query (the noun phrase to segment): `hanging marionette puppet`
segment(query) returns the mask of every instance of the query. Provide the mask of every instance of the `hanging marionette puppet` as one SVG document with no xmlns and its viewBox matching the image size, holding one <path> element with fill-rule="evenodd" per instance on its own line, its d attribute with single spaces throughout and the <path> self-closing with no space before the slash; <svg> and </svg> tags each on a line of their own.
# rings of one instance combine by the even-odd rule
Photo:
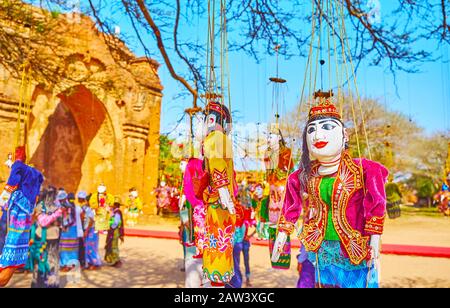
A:
<svg viewBox="0 0 450 308">
<path fill-rule="evenodd" d="M 209 287 L 209 280 L 203 278 L 203 251 L 205 244 L 205 231 L 206 207 L 203 198 L 203 192 L 208 184 L 208 178 L 207 174 L 203 168 L 203 159 L 201 158 L 191 157 L 186 160 L 181 162 L 181 168 L 183 175 L 182 197 L 180 199 L 180 213 L 185 212 L 186 220 L 185 218 L 186 232 L 186 250 L 188 251 L 194 247 L 194 255 L 188 254 L 185 261 L 186 274 L 185 285 L 188 288 Z M 194 150 L 191 155 L 193 157 Z"/>
<path fill-rule="evenodd" d="M 303 229 L 300 238 L 307 252 L 308 259 L 314 266 L 310 269 L 316 271 L 313 275 L 314 281 L 307 286 L 312 287 L 378 287 L 377 265 L 380 249 L 380 237 L 383 232 L 386 208 L 385 182 L 388 176 L 388 170 L 379 163 L 364 159 L 353 159 L 347 150 L 348 137 L 340 115 L 330 100 L 321 100 L 318 106 L 311 108 L 308 121 L 303 134 L 303 152 L 300 170 L 290 175 L 279 225 L 279 232 L 274 248 L 273 261 L 277 261 L 288 235 L 294 231 L 294 226 L 302 211 L 305 209 Z M 309 278 L 308 272 L 300 275 Z"/>
<path fill-rule="evenodd" d="M 127 227 L 133 227 L 138 223 L 138 219 L 139 217 L 142 213 L 143 206 L 141 198 L 139 196 L 137 189 L 133 187 L 129 191 L 129 195 L 126 202 L 126 211 L 125 209 L 126 223 Z"/>
<path fill-rule="evenodd" d="M 92 210 L 94 210 L 96 216 L 95 219 L 95 232 L 107 233 L 110 227 L 109 220 L 110 222 L 110 211 L 113 206 L 114 202 L 114 196 L 107 191 L 107 187 L 102 183 L 97 188 L 97 192 L 93 193 L 89 201 L 89 204 Z"/>
<path fill-rule="evenodd" d="M 269 240 L 269 227 L 268 223 L 269 219 L 269 211 L 268 207 L 269 199 L 269 193 L 265 193 L 266 189 L 264 187 L 262 183 L 255 183 L 251 189 L 251 200 L 252 206 L 255 212 L 256 218 L 256 222 L 257 240 Z"/>
<path fill-rule="evenodd" d="M 211 102 L 206 106 L 205 113 L 205 137 L 203 145 L 204 161 L 205 170 L 208 176 L 207 188 L 204 191 L 204 201 L 207 208 L 205 231 L 205 246 L 203 252 L 203 271 L 206 277 L 210 280 L 213 287 L 222 287 L 230 281 L 234 274 L 233 255 L 233 237 L 236 217 L 234 204 L 237 191 L 237 185 L 235 179 L 233 162 L 232 143 L 228 135 L 231 130 L 231 115 L 227 107 L 217 102 Z"/>
<path fill-rule="evenodd" d="M 268 150 L 265 159 L 266 174 L 267 180 L 270 190 L 268 212 L 269 220 L 268 224 L 269 230 L 269 247 L 271 254 L 276 237 L 277 226 L 282 207 L 285 187 L 287 179 L 293 167 L 292 152 L 287 146 L 283 137 L 281 131 L 278 127 L 271 127 L 271 128 L 268 140 Z M 272 262 L 272 268 L 288 269 L 290 265 L 290 253 L 282 253 L 277 262 Z M 288 238 L 286 245 L 286 249 L 289 250 L 290 246 L 290 241 Z"/>
<path fill-rule="evenodd" d="M 31 167 L 26 164 L 26 153 L 24 145 L 16 148 L 15 157 L 15 161 L 12 165 L 10 175 L 6 185 L 0 197 L 0 203 L 2 214 L 2 223 L 6 223 L 7 229 L 6 234 L 1 234 L 3 246 L 1 247 L 0 266 L 0 286 L 5 286 L 10 280 L 16 269 L 24 267 L 27 262 L 29 250 L 30 231 L 32 223 L 32 216 L 43 179 L 42 174 L 36 169 Z"/>
</svg>

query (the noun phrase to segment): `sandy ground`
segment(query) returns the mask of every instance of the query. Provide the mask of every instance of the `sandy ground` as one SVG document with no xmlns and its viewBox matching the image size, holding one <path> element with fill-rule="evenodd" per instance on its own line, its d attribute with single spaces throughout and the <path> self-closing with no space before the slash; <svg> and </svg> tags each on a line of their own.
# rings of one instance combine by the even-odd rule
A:
<svg viewBox="0 0 450 308">
<path fill-rule="evenodd" d="M 79 287 L 99 288 L 110 287 L 147 287 L 151 288 L 166 287 L 172 287 L 176 288 L 184 286 L 184 273 L 180 271 L 182 264 L 182 249 L 178 241 L 173 240 L 126 238 L 125 242 L 121 247 L 121 253 L 124 263 L 122 268 L 118 269 L 104 266 L 100 271 L 83 271 L 79 275 L 75 273 L 61 274 L 61 285 L 68 288 Z M 450 288 L 450 259 L 382 255 L 381 287 L 443 287 Z M 450 219 L 440 218 L 411 216 L 392 221 L 388 219 L 383 242 L 391 244 L 406 244 L 450 247 Z M 294 258 L 290 271 L 278 271 L 270 269 L 268 247 L 252 246 L 250 254 L 253 287 L 270 288 L 295 287 L 298 276 L 296 269 L 296 261 Z M 31 274 L 16 274 L 8 287 L 30 287 Z M 165 225 L 147 226 L 143 228 L 150 229 L 177 231 L 176 221 L 172 220 Z"/>
</svg>

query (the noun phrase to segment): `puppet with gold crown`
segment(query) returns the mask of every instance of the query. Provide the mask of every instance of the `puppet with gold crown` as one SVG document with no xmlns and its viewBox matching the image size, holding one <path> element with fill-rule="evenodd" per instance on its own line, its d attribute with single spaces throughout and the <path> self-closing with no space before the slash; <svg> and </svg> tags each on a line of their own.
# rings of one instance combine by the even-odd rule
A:
<svg viewBox="0 0 450 308">
<path fill-rule="evenodd" d="M 205 240 L 203 252 L 203 273 L 210 280 L 213 287 L 221 287 L 230 282 L 234 274 L 233 253 L 233 237 L 236 217 L 234 204 L 237 191 L 237 185 L 235 180 L 233 160 L 232 145 L 229 135 L 231 128 L 231 115 L 227 107 L 220 103 L 212 101 L 205 107 L 205 138 L 203 144 L 204 166 L 207 176 L 203 197 L 207 210 L 205 226 Z"/>
<path fill-rule="evenodd" d="M 300 168 L 289 176 L 285 198 L 278 228 L 278 234 L 273 253 L 272 260 L 277 261 L 288 235 L 293 233 L 296 222 L 303 213 L 303 227 L 300 239 L 307 252 L 307 259 L 314 267 L 306 267 L 315 273 L 301 273 L 301 277 L 315 277 L 308 283 L 303 285 L 307 287 L 337 287 L 341 288 L 378 287 L 378 260 L 380 252 L 380 238 L 383 231 L 386 209 L 385 185 L 388 175 L 387 169 L 379 163 L 362 158 L 356 159 L 352 158 L 347 150 L 348 136 L 340 115 L 330 98 L 321 97 L 318 105 L 311 108 L 303 135 L 303 150 Z"/>
</svg>

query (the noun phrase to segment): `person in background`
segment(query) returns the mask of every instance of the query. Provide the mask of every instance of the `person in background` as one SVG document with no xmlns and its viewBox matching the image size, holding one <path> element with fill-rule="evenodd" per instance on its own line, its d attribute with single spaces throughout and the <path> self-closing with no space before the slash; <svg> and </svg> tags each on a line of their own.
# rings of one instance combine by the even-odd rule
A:
<svg viewBox="0 0 450 308">
<path fill-rule="evenodd" d="M 86 192 L 82 191 L 78 193 L 78 203 L 82 210 L 83 224 L 84 236 L 83 234 L 84 244 L 84 258 L 85 262 L 84 267 L 85 269 L 94 270 L 99 268 L 102 264 L 101 258 L 99 254 L 99 237 L 98 233 L 95 229 L 95 216 L 94 212 L 90 207 L 87 198 Z"/>
<path fill-rule="evenodd" d="M 26 164 L 26 150 L 25 146 L 18 146 L 15 152 L 15 161 L 11 166 L 11 170 L 6 184 L 0 196 L 0 212 L 3 228 L 0 228 L 0 239 L 0 287 L 6 286 L 17 269 L 25 266 L 28 260 L 30 233 L 32 222 L 31 216 L 35 208 L 37 196 L 39 195 L 41 185 L 43 181 L 43 175 L 36 169 L 31 167 Z"/>
<path fill-rule="evenodd" d="M 49 187 L 42 192 L 40 199 L 34 213 L 35 222 L 32 227 L 30 241 L 30 258 L 32 266 L 33 275 L 32 279 L 31 288 L 59 288 L 60 284 L 59 273 L 60 264 L 59 255 L 59 247 L 63 210 L 60 205 L 56 202 L 57 192 L 56 187 Z"/>
<path fill-rule="evenodd" d="M 224 286 L 227 288 L 242 288 L 242 281 L 243 283 L 242 275 L 240 267 L 240 260 L 241 254 L 243 250 L 243 243 L 245 236 L 246 230 L 246 226 L 244 222 L 244 207 L 239 203 L 235 203 L 236 216 L 236 220 L 234 236 L 233 253 L 234 271 L 234 275 L 229 283 Z"/>
<path fill-rule="evenodd" d="M 75 205 L 76 223 L 77 232 L 78 244 L 78 257 L 79 265 L 84 269 L 85 263 L 84 240 L 83 219 L 83 212 L 81 207 L 82 206 L 75 202 L 75 196 L 72 192 L 70 195 L 69 193 L 69 201 L 70 203 Z"/>
<path fill-rule="evenodd" d="M 120 209 L 121 201 L 119 197 L 115 197 L 114 201 L 110 215 L 110 227 L 108 231 L 105 249 L 105 261 L 109 264 L 114 267 L 121 267 L 122 263 L 120 259 L 119 250 L 119 239 L 123 244 L 124 240 L 124 236 L 123 219 L 122 213 Z"/>
<path fill-rule="evenodd" d="M 169 206 L 170 204 L 170 192 L 171 192 L 170 188 L 166 186 L 166 182 L 165 181 L 161 181 L 160 185 L 161 186 L 156 189 L 157 205 L 157 215 L 163 214 L 163 210 Z"/>
<path fill-rule="evenodd" d="M 244 256 L 245 273 L 246 281 L 246 287 L 252 287 L 250 280 L 251 275 L 250 268 L 250 264 L 249 260 L 250 256 L 249 252 L 251 244 L 250 243 L 250 239 L 257 233 L 256 226 L 255 213 L 251 203 L 244 208 L 244 215 L 245 235 L 244 235 L 242 251 Z"/>
<path fill-rule="evenodd" d="M 76 266 L 79 261 L 78 259 L 79 249 L 77 223 L 76 215 L 77 217 L 76 207 L 74 203 L 74 195 L 72 194 L 68 195 L 65 191 L 60 189 L 57 196 L 57 204 L 62 207 L 63 211 L 62 231 L 60 241 L 60 261 L 61 271 L 65 272 L 70 270 Z"/>
</svg>

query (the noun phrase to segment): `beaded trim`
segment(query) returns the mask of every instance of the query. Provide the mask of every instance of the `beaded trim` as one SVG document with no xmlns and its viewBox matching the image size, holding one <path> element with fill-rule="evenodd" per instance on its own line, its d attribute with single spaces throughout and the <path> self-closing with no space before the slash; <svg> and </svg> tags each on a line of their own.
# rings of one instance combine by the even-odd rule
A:
<svg viewBox="0 0 450 308">
<path fill-rule="evenodd" d="M 349 256 L 351 263 L 356 265 L 365 260 L 368 254 L 368 236 L 364 236 L 358 231 L 353 229 L 346 217 L 346 212 L 349 201 L 355 192 L 364 188 L 363 177 L 361 167 L 355 164 L 348 152 L 344 152 L 342 158 L 338 171 L 338 175 L 333 187 L 332 204 L 332 216 L 333 222 L 339 237 L 345 249 Z M 328 219 L 328 206 L 320 197 L 320 187 L 321 177 L 318 172 L 320 165 L 317 164 L 313 166 L 308 186 L 310 201 L 310 207 L 318 213 L 308 223 L 304 225 L 302 234 L 300 238 L 308 251 L 317 252 L 321 245 L 325 236 Z"/>
<path fill-rule="evenodd" d="M 295 225 L 292 223 L 287 221 L 284 216 L 281 215 L 279 219 L 278 228 L 279 231 L 281 231 L 285 232 L 290 235 L 291 234 L 293 233 L 295 229 Z"/>
<path fill-rule="evenodd" d="M 349 201 L 355 192 L 364 188 L 362 171 L 360 166 L 356 165 L 348 153 L 345 151 L 333 189 L 332 204 L 332 215 L 333 222 L 343 245 L 348 254 L 352 264 L 359 265 L 368 256 L 368 236 L 363 236 L 358 230 L 354 230 L 347 220 L 346 213 Z"/>
<path fill-rule="evenodd" d="M 212 180 L 216 188 L 220 188 L 226 186 L 230 184 L 227 174 L 227 172 L 228 171 L 224 170 L 222 172 L 216 169 L 214 169 L 212 176 Z"/>
<path fill-rule="evenodd" d="M 386 214 L 382 217 L 379 217 L 375 216 L 367 220 L 365 226 L 365 231 L 370 233 L 379 234 L 381 235 L 383 233 L 384 229 L 384 223 Z"/>
</svg>

